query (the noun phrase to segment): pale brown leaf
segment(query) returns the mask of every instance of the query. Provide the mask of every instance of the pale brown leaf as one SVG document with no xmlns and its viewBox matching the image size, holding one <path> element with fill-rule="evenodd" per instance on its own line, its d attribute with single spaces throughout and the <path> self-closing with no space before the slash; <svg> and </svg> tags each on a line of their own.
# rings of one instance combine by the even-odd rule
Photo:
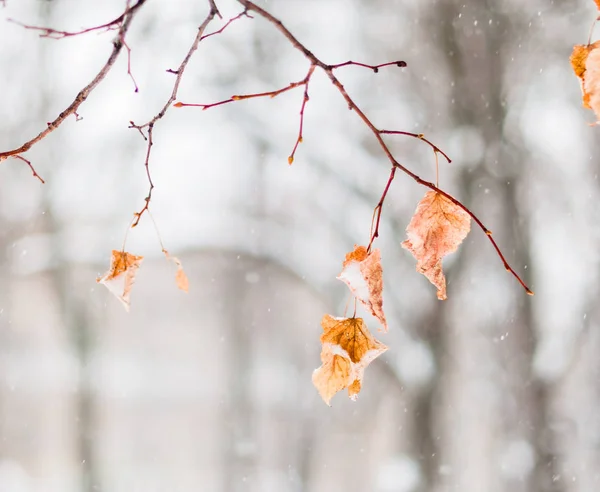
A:
<svg viewBox="0 0 600 492">
<path fill-rule="evenodd" d="M 342 272 L 337 278 L 347 284 L 351 291 L 358 300 L 369 309 L 371 313 L 382 323 L 383 331 L 388 332 L 387 324 L 383 310 L 383 300 L 382 296 L 383 284 L 383 274 L 379 249 L 375 249 L 368 254 L 367 247 L 356 245 L 354 250 L 346 255 Z"/>
<path fill-rule="evenodd" d="M 143 256 L 136 256 L 124 251 L 112 250 L 111 261 L 109 270 L 101 277 L 97 278 L 97 282 L 106 286 L 109 291 L 119 299 L 127 311 L 129 311 L 130 305 L 130 292 L 135 280 L 136 273 L 143 259 Z"/>
<path fill-rule="evenodd" d="M 321 355 L 322 365 L 314 371 L 312 379 L 322 398 L 328 405 L 333 395 L 343 389 L 348 388 L 350 399 L 356 399 L 360 391 L 365 368 L 376 358 L 388 349 L 387 347 L 372 336 L 361 318 L 335 318 L 329 315 L 325 315 L 321 322 L 324 332 L 321 336 L 322 348 Z"/>
<path fill-rule="evenodd" d="M 585 108 L 591 109 L 595 112 L 597 121 L 600 120 L 600 40 L 590 45 L 575 45 L 571 54 L 570 59 L 571 64 L 576 75 L 580 80 L 583 104 Z"/>
<path fill-rule="evenodd" d="M 176 277 L 175 275 L 176 283 L 177 287 L 181 290 L 187 293 L 189 290 L 189 282 L 182 265 L 181 261 L 176 257 L 171 256 L 167 250 L 163 248 L 163 252 L 168 260 L 172 261 L 177 266 Z"/>
<path fill-rule="evenodd" d="M 348 359 L 340 355 L 333 353 L 330 346 L 324 347 L 321 354 L 322 364 L 318 369 L 313 372 L 312 380 L 326 404 L 330 405 L 331 398 L 339 391 L 349 386 L 350 370 L 351 365 Z"/>
<path fill-rule="evenodd" d="M 470 231 L 470 217 L 468 213 L 444 196 L 434 191 L 428 191 L 418 205 L 414 215 L 406 230 L 408 238 L 402 243 L 402 247 L 409 250 L 417 260 L 416 270 L 426 276 L 437 288 L 437 297 L 441 300 L 446 299 L 446 280 L 442 268 L 442 260 L 444 256 L 455 251 Z"/>
<path fill-rule="evenodd" d="M 586 61 L 586 70 L 583 79 L 584 102 L 595 112 L 597 123 L 600 119 L 600 48 L 596 48 L 591 50 Z"/>
</svg>

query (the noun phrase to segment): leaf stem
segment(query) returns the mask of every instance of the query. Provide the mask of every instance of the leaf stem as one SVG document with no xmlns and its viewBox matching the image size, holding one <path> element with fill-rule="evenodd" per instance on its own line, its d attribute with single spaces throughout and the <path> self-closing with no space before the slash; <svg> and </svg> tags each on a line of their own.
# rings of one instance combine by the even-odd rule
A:
<svg viewBox="0 0 600 492">
<path fill-rule="evenodd" d="M 389 177 L 381 197 L 379 201 L 374 210 L 373 218 L 371 226 L 371 234 L 370 241 L 367 248 L 367 252 L 370 253 L 372 245 L 374 241 L 379 235 L 379 228 L 383 205 L 395 175 L 397 169 L 394 165 L 391 169 Z M 375 226 L 373 231 L 373 219 L 375 222 Z"/>
</svg>

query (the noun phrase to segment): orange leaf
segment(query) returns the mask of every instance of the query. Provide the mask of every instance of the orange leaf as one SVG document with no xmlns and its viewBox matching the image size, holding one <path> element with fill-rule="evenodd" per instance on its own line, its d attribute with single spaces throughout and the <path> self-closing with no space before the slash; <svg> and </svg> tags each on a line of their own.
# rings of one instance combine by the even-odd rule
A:
<svg viewBox="0 0 600 492">
<path fill-rule="evenodd" d="M 415 214 L 406 230 L 408 238 L 402 243 L 402 247 L 409 250 L 417 260 L 416 270 L 425 275 L 437 288 L 437 297 L 441 300 L 446 299 L 446 282 L 442 267 L 442 258 L 446 255 L 455 251 L 470 231 L 470 217 L 468 213 L 444 196 L 434 191 L 428 191 L 418 205 Z"/>
<path fill-rule="evenodd" d="M 337 278 L 347 284 L 351 291 L 358 300 L 368 308 L 371 312 L 381 323 L 383 327 L 383 331 L 387 332 L 388 328 L 382 306 L 383 302 L 382 296 L 383 282 L 383 276 L 379 249 L 375 249 L 371 253 L 367 253 L 367 248 L 363 246 L 355 246 L 355 250 L 347 254 L 343 265 L 343 269 L 341 273 Z"/>
<path fill-rule="evenodd" d="M 593 45 L 574 45 L 572 53 L 570 57 L 570 61 L 573 69 L 577 77 L 583 78 L 586 69 L 585 64 L 586 64 L 586 60 L 591 50 Z"/>
<path fill-rule="evenodd" d="M 600 40 L 590 45 L 575 45 L 572 53 L 570 57 L 570 61 L 576 76 L 580 78 L 582 93 L 583 106 L 588 109 L 592 109 L 595 112 L 597 120 L 600 120 Z"/>
<path fill-rule="evenodd" d="M 102 277 L 97 278 L 97 282 L 106 286 L 108 290 L 122 302 L 126 310 L 129 311 L 130 303 L 130 292 L 134 282 L 137 271 L 144 257 L 133 255 L 124 251 L 112 250 L 111 261 L 109 271 L 105 273 Z"/>
<path fill-rule="evenodd" d="M 600 0 L 594 0 L 598 10 L 600 11 Z"/>
<path fill-rule="evenodd" d="M 176 283 L 177 287 L 181 290 L 187 293 L 189 290 L 189 282 L 182 265 L 181 261 L 176 257 L 170 255 L 167 250 L 163 249 L 163 253 L 164 253 L 167 259 L 172 261 L 176 264 L 177 268 L 176 277 L 175 275 Z"/>
<path fill-rule="evenodd" d="M 325 403 L 329 405 L 334 394 L 343 389 L 347 388 L 351 399 L 356 399 L 360 390 L 365 368 L 377 357 L 387 350 L 387 347 L 372 336 L 361 318 L 335 318 L 329 315 L 325 315 L 321 322 L 324 332 L 321 336 L 322 348 L 321 355 L 322 365 L 314 371 L 312 379 Z"/>
<path fill-rule="evenodd" d="M 322 364 L 313 374 L 312 380 L 326 404 L 330 405 L 331 398 L 339 391 L 349 386 L 350 370 L 350 361 L 344 357 L 333 353 L 330 347 L 324 347 L 321 354 Z"/>
</svg>

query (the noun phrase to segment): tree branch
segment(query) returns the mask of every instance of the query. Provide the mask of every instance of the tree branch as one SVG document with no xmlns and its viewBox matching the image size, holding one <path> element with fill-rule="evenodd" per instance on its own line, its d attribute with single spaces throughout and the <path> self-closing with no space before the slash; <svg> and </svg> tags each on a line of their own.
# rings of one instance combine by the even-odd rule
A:
<svg viewBox="0 0 600 492">
<path fill-rule="evenodd" d="M 306 47 L 285 27 L 281 21 L 262 8 L 249 0 L 237 0 L 248 11 L 252 11 L 270 23 L 299 51 L 309 60 L 312 66 L 316 66 L 322 69 L 347 103 L 349 109 L 355 112 L 369 129 L 393 167 L 399 169 L 418 183 L 444 196 L 467 213 L 477 224 L 487 236 L 501 260 L 506 270 L 513 275 L 529 295 L 534 294 L 507 261 L 493 237 L 492 233 L 468 207 L 433 183 L 421 178 L 395 159 L 391 151 L 383 139 L 381 134 L 400 134 L 410 136 L 426 142 L 437 152 L 441 153 L 449 161 L 449 157 L 422 135 L 408 132 L 398 132 L 378 129 L 352 99 L 334 73 L 335 69 L 349 65 L 356 65 L 366 67 L 376 71 L 380 66 L 363 64 L 352 62 L 347 62 L 335 65 L 327 65 L 319 59 Z M 375 209 L 377 225 L 375 229 L 376 233 L 381 213 L 381 209 L 394 175 L 392 172 L 381 199 Z M 407 66 L 401 62 L 391 62 L 399 66 Z"/>
<path fill-rule="evenodd" d="M 216 16 L 222 18 L 213 0 L 209 0 L 210 9 L 207 16 L 198 28 L 198 31 L 193 42 L 183 60 L 176 70 L 170 69 L 166 71 L 176 76 L 172 91 L 169 97 L 159 112 L 146 123 L 139 125 L 130 120 L 130 127 L 139 131 L 142 136 L 147 142 L 147 148 L 145 162 L 145 166 L 149 187 L 143 208 L 134 214 L 134 220 L 131 227 L 137 226 L 142 216 L 149 208 L 150 203 L 154 186 L 151 176 L 149 164 L 153 142 L 153 133 L 156 122 L 163 118 L 176 98 L 181 81 L 186 68 L 193 54 L 198 48 L 200 42 L 210 36 L 220 33 L 236 20 L 247 15 L 247 9 L 231 19 L 219 30 L 209 34 L 204 34 L 207 27 Z M 147 129 L 147 138 L 144 134 L 143 129 Z"/>
<path fill-rule="evenodd" d="M 52 28 L 28 25 L 9 17 L 6 21 L 14 23 L 28 30 L 34 30 L 40 32 L 39 36 L 55 39 L 61 39 L 80 35 L 104 29 L 107 31 L 116 29 L 124 20 L 126 16 L 139 8 L 143 2 L 137 2 L 133 7 L 127 6 L 126 10 L 119 16 L 111 21 L 101 25 L 88 28 L 78 31 L 61 31 Z"/>
<path fill-rule="evenodd" d="M 26 163 L 32 172 L 33 176 L 39 180 L 42 184 L 46 184 L 43 178 L 38 174 L 29 160 L 19 155 L 16 155 L 12 157 L 19 160 L 20 160 Z"/>
<path fill-rule="evenodd" d="M 406 67 L 407 65 L 405 61 L 398 61 L 388 62 L 376 65 L 370 65 L 358 62 L 350 61 L 346 62 L 332 65 L 328 65 L 328 68 L 333 70 L 339 68 L 346 66 L 352 65 L 359 66 L 364 68 L 368 68 L 374 71 L 374 73 L 378 73 L 379 69 L 388 66 Z"/>
<path fill-rule="evenodd" d="M 120 25 L 117 38 L 113 42 L 113 49 L 107 61 L 92 81 L 79 92 L 71 104 L 52 121 L 47 124 L 46 128 L 37 135 L 17 148 L 8 151 L 0 152 L 0 162 L 10 157 L 14 157 L 24 153 L 31 149 L 31 147 L 43 139 L 59 127 L 69 116 L 74 115 L 78 117 L 77 112 L 78 108 L 88 97 L 93 90 L 99 85 L 109 72 L 115 63 L 124 45 L 124 38 L 136 14 L 147 0 L 138 0 L 136 4 L 127 8 L 123 14 L 118 19 L 120 19 Z"/>
</svg>

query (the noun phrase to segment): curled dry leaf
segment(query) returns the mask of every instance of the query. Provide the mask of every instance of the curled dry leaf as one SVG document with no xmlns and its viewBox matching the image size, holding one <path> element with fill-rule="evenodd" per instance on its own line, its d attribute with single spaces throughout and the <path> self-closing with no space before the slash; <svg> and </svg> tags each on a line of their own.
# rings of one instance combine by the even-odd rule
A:
<svg viewBox="0 0 600 492">
<path fill-rule="evenodd" d="M 446 282 L 442 267 L 442 260 L 444 256 L 455 251 L 470 231 L 470 216 L 461 208 L 444 196 L 434 191 L 428 191 L 418 205 L 414 215 L 406 230 L 408 238 L 402 243 L 402 247 L 409 250 L 417 260 L 416 270 L 423 274 L 437 287 L 437 297 L 441 300 L 446 300 Z"/>
<path fill-rule="evenodd" d="M 383 302 L 382 296 L 383 282 L 383 276 L 380 253 L 378 248 L 369 253 L 364 246 L 355 245 L 355 249 L 346 255 L 342 272 L 337 278 L 347 284 L 351 291 L 358 300 L 369 309 L 372 314 L 382 323 L 383 331 L 388 332 L 387 324 L 382 306 Z"/>
<path fill-rule="evenodd" d="M 189 282 L 182 265 L 181 261 L 176 257 L 171 256 L 167 250 L 163 248 L 163 252 L 168 260 L 173 261 L 177 267 L 176 276 L 175 275 L 176 283 L 177 287 L 181 290 L 187 293 L 189 290 Z"/>
<path fill-rule="evenodd" d="M 143 259 L 143 256 L 137 256 L 124 251 L 112 250 L 111 261 L 109 271 L 105 273 L 102 277 L 97 278 L 97 282 L 106 286 L 108 290 L 120 300 L 128 312 L 130 305 L 130 294 L 135 278 L 138 269 Z"/>
<path fill-rule="evenodd" d="M 576 75 L 580 80 L 582 92 L 583 106 L 588 109 L 591 109 L 595 112 L 597 120 L 600 120 L 600 40 L 590 45 L 575 45 L 570 58 L 571 65 Z"/>
<path fill-rule="evenodd" d="M 387 347 L 372 336 L 361 318 L 335 318 L 329 315 L 325 315 L 321 322 L 324 332 L 321 336 L 322 347 L 321 356 L 322 365 L 314 371 L 312 378 L 313 383 L 319 392 L 325 403 L 329 405 L 332 397 L 340 390 L 348 388 L 349 397 L 354 400 L 360 391 L 365 368 L 376 358 L 388 349 Z"/>
</svg>

